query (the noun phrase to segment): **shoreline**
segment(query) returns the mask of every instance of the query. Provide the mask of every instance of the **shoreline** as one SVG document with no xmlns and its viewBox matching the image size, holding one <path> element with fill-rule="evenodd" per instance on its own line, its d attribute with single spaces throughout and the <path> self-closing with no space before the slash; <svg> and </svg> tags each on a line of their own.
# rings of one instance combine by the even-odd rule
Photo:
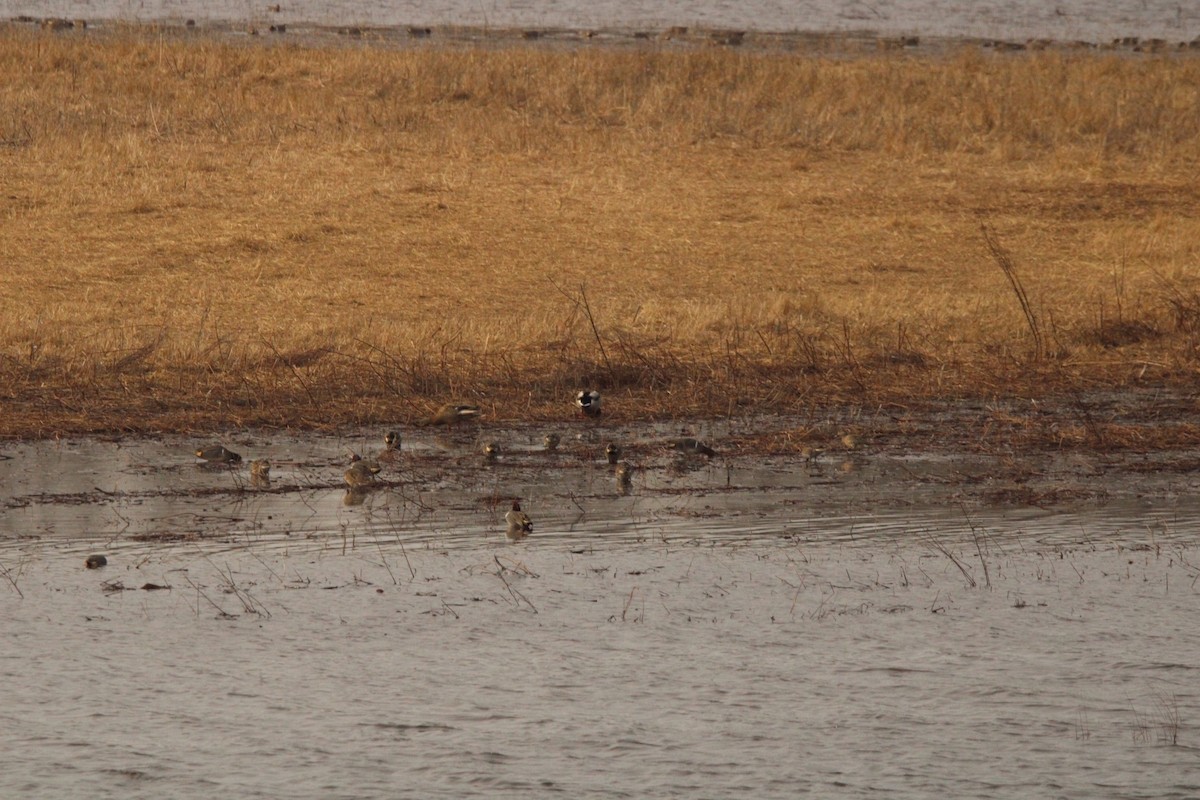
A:
<svg viewBox="0 0 1200 800">
<path fill-rule="evenodd" d="M 1092 51 L 1134 54 L 1200 54 L 1200 38 L 1123 36 L 1104 41 L 1075 38 L 1032 37 L 1010 38 L 917 34 L 890 34 L 868 28 L 841 31 L 755 30 L 677 25 L 653 27 L 567 27 L 448 25 L 332 25 L 308 22 L 271 21 L 277 14 L 266 13 L 246 21 L 200 20 L 177 17 L 153 21 L 95 20 L 17 15 L 5 22 L 65 34 L 119 33 L 157 31 L 179 36 L 214 36 L 237 40 L 322 46 L 334 44 L 366 44 L 386 48 L 458 46 L 577 48 L 585 47 L 689 49 L 699 47 L 727 47 L 753 52 L 859 56 L 875 52 L 907 52 L 923 54 L 946 54 L 972 48 L 999 53 Z"/>
</svg>

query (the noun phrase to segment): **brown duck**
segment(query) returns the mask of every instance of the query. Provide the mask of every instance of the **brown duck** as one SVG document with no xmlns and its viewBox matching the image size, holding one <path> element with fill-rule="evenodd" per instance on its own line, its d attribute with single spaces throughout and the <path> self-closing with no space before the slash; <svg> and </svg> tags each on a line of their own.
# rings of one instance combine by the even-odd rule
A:
<svg viewBox="0 0 1200 800">
<path fill-rule="evenodd" d="M 532 532 L 533 526 L 531 519 L 520 507 L 519 500 L 514 499 L 511 510 L 506 513 L 505 518 L 507 525 L 507 535 L 511 538 L 520 538 Z"/>
<path fill-rule="evenodd" d="M 482 413 L 479 406 L 459 404 L 448 404 L 441 407 L 427 423 L 431 425 L 455 425 L 467 420 L 478 418 Z"/>
</svg>

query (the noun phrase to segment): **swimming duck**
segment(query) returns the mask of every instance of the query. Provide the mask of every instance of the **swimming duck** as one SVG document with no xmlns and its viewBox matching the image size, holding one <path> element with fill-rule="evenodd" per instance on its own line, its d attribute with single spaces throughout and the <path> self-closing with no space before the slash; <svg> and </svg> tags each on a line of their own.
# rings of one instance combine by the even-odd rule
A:
<svg viewBox="0 0 1200 800">
<path fill-rule="evenodd" d="M 379 465 L 359 459 L 354 461 L 344 473 L 344 481 L 352 488 L 360 488 L 373 485 L 380 470 Z"/>
<path fill-rule="evenodd" d="M 487 442 L 482 448 L 485 462 L 490 463 L 494 463 L 497 459 L 500 449 L 499 445 L 494 442 Z"/>
<path fill-rule="evenodd" d="M 463 421 L 479 417 L 482 412 L 478 406 L 458 404 L 448 404 L 441 407 L 433 417 L 429 420 L 429 424 L 436 425 L 454 425 Z"/>
<path fill-rule="evenodd" d="M 621 449 L 616 443 L 608 443 L 605 448 L 605 453 L 608 464 L 615 465 L 619 461 L 621 454 Z"/>
<path fill-rule="evenodd" d="M 673 440 L 671 443 L 674 449 L 686 455 L 703 455 L 711 458 L 717 455 L 713 449 L 697 439 L 690 437 L 684 437 Z"/>
<path fill-rule="evenodd" d="M 507 535 L 511 538 L 520 538 L 532 532 L 533 526 L 531 519 L 521 508 L 518 499 L 514 499 L 511 510 L 506 513 L 505 518 L 507 525 Z"/>
<path fill-rule="evenodd" d="M 208 462 L 221 463 L 236 463 L 241 461 L 242 457 L 238 454 L 220 445 L 213 445 L 208 447 L 198 449 L 194 451 L 196 457 Z"/>
<path fill-rule="evenodd" d="M 548 433 L 543 438 L 544 449 L 548 451 L 553 451 L 557 449 L 561 439 L 558 433 Z"/>
<path fill-rule="evenodd" d="M 94 554 L 88 556 L 85 561 L 85 565 L 87 569 L 97 569 L 106 566 L 108 562 L 106 556 L 102 554 Z"/>
<path fill-rule="evenodd" d="M 595 417 L 601 415 L 601 396 L 599 391 L 595 390 L 580 390 L 576 395 L 575 400 L 575 404 L 585 416 Z"/>
<path fill-rule="evenodd" d="M 257 459 L 250 462 L 250 469 L 251 481 L 254 485 L 261 486 L 269 486 L 270 482 L 270 462 L 266 459 Z"/>
</svg>

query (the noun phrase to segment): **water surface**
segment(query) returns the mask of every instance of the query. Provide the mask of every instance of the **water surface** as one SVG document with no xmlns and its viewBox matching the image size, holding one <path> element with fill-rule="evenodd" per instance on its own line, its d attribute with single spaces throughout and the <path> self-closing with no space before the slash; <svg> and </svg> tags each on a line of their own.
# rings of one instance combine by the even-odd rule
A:
<svg viewBox="0 0 1200 800">
<path fill-rule="evenodd" d="M 694 0 L 667 4 L 645 0 L 604 0 L 581 2 L 532 3 L 521 0 L 443 0 L 435 4 L 406 0 L 328 0 L 293 0 L 279 3 L 279 12 L 271 11 L 275 3 L 240 0 L 6 0 L 0 3 L 0 15 L 84 17 L 94 20 L 165 21 L 192 18 L 201 22 L 387 26 L 409 25 L 630 30 L 684 26 L 782 32 L 908 34 L 946 37 L 1079 40 L 1106 42 L 1114 38 L 1133 36 L 1189 40 L 1200 34 L 1200 5 L 1169 0 L 1061 0 L 1052 4 L 1033 0 L 870 0 L 813 0 L 809 2 L 783 2 L 779 0 L 749 0 L 745 2 Z"/>
<path fill-rule="evenodd" d="M 799 793 L 851 797 L 1195 797 L 1200 639 L 1193 625 L 1200 563 L 1190 474 L 1144 469 L 1144 458 L 1106 459 L 1050 453 L 1030 456 L 1020 477 L 985 455 L 899 453 L 867 447 L 817 458 L 751 456 L 729 446 L 717 460 L 682 461 L 659 444 L 666 430 L 568 429 L 560 453 L 542 452 L 539 430 L 488 430 L 505 450 L 498 464 L 484 465 L 475 436 L 446 440 L 411 432 L 402 463 L 383 469 L 384 484 L 351 506 L 339 481 L 347 449 L 374 451 L 371 431 L 338 437 L 234 436 L 231 447 L 274 462 L 271 488 L 251 487 L 247 470 L 199 467 L 186 439 L 16 443 L 0 449 L 0 637 L 0 674 L 8 690 L 0 736 L 0 796 L 173 797 L 794 797 Z M 600 454 L 607 439 L 619 439 L 640 469 L 628 495 L 620 492 Z M 514 543 L 505 538 L 501 514 L 516 495 L 535 520 L 535 535 Z M 86 571 L 84 555 L 105 552 L 109 566 Z M 714 440 L 737 432 L 716 423 L 697 432 Z M 1054 498 L 1040 507 L 996 498 Z"/>
</svg>

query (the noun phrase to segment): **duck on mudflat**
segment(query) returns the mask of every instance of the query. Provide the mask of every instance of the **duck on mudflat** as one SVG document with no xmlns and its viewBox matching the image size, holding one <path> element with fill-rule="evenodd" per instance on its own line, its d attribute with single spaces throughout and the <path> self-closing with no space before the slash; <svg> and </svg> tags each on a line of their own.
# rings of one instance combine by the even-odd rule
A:
<svg viewBox="0 0 1200 800">
<path fill-rule="evenodd" d="M 632 479 L 634 468 L 625 461 L 616 465 L 614 472 L 614 477 L 618 490 L 623 493 L 627 493 L 632 483 Z"/>
<path fill-rule="evenodd" d="M 685 455 L 703 455 L 711 458 L 717 455 L 716 451 L 704 443 L 692 437 L 682 437 L 671 441 L 671 445 L 677 451 Z"/>
<path fill-rule="evenodd" d="M 250 470 L 251 482 L 257 486 L 269 486 L 270 482 L 270 462 L 266 459 L 257 459 L 250 462 Z"/>
<path fill-rule="evenodd" d="M 221 445 L 213 445 L 208 447 L 198 449 L 194 451 L 195 456 L 205 461 L 215 463 L 239 463 L 242 459 L 241 455 L 228 449 Z"/>
<path fill-rule="evenodd" d="M 478 418 L 482 412 L 478 406 L 462 404 L 446 404 L 439 409 L 427 423 L 433 425 L 454 425 L 467 420 Z"/>
<path fill-rule="evenodd" d="M 580 390 L 576 395 L 575 400 L 575 404 L 584 416 L 596 417 L 601 415 L 601 396 L 599 390 Z"/>
</svg>

